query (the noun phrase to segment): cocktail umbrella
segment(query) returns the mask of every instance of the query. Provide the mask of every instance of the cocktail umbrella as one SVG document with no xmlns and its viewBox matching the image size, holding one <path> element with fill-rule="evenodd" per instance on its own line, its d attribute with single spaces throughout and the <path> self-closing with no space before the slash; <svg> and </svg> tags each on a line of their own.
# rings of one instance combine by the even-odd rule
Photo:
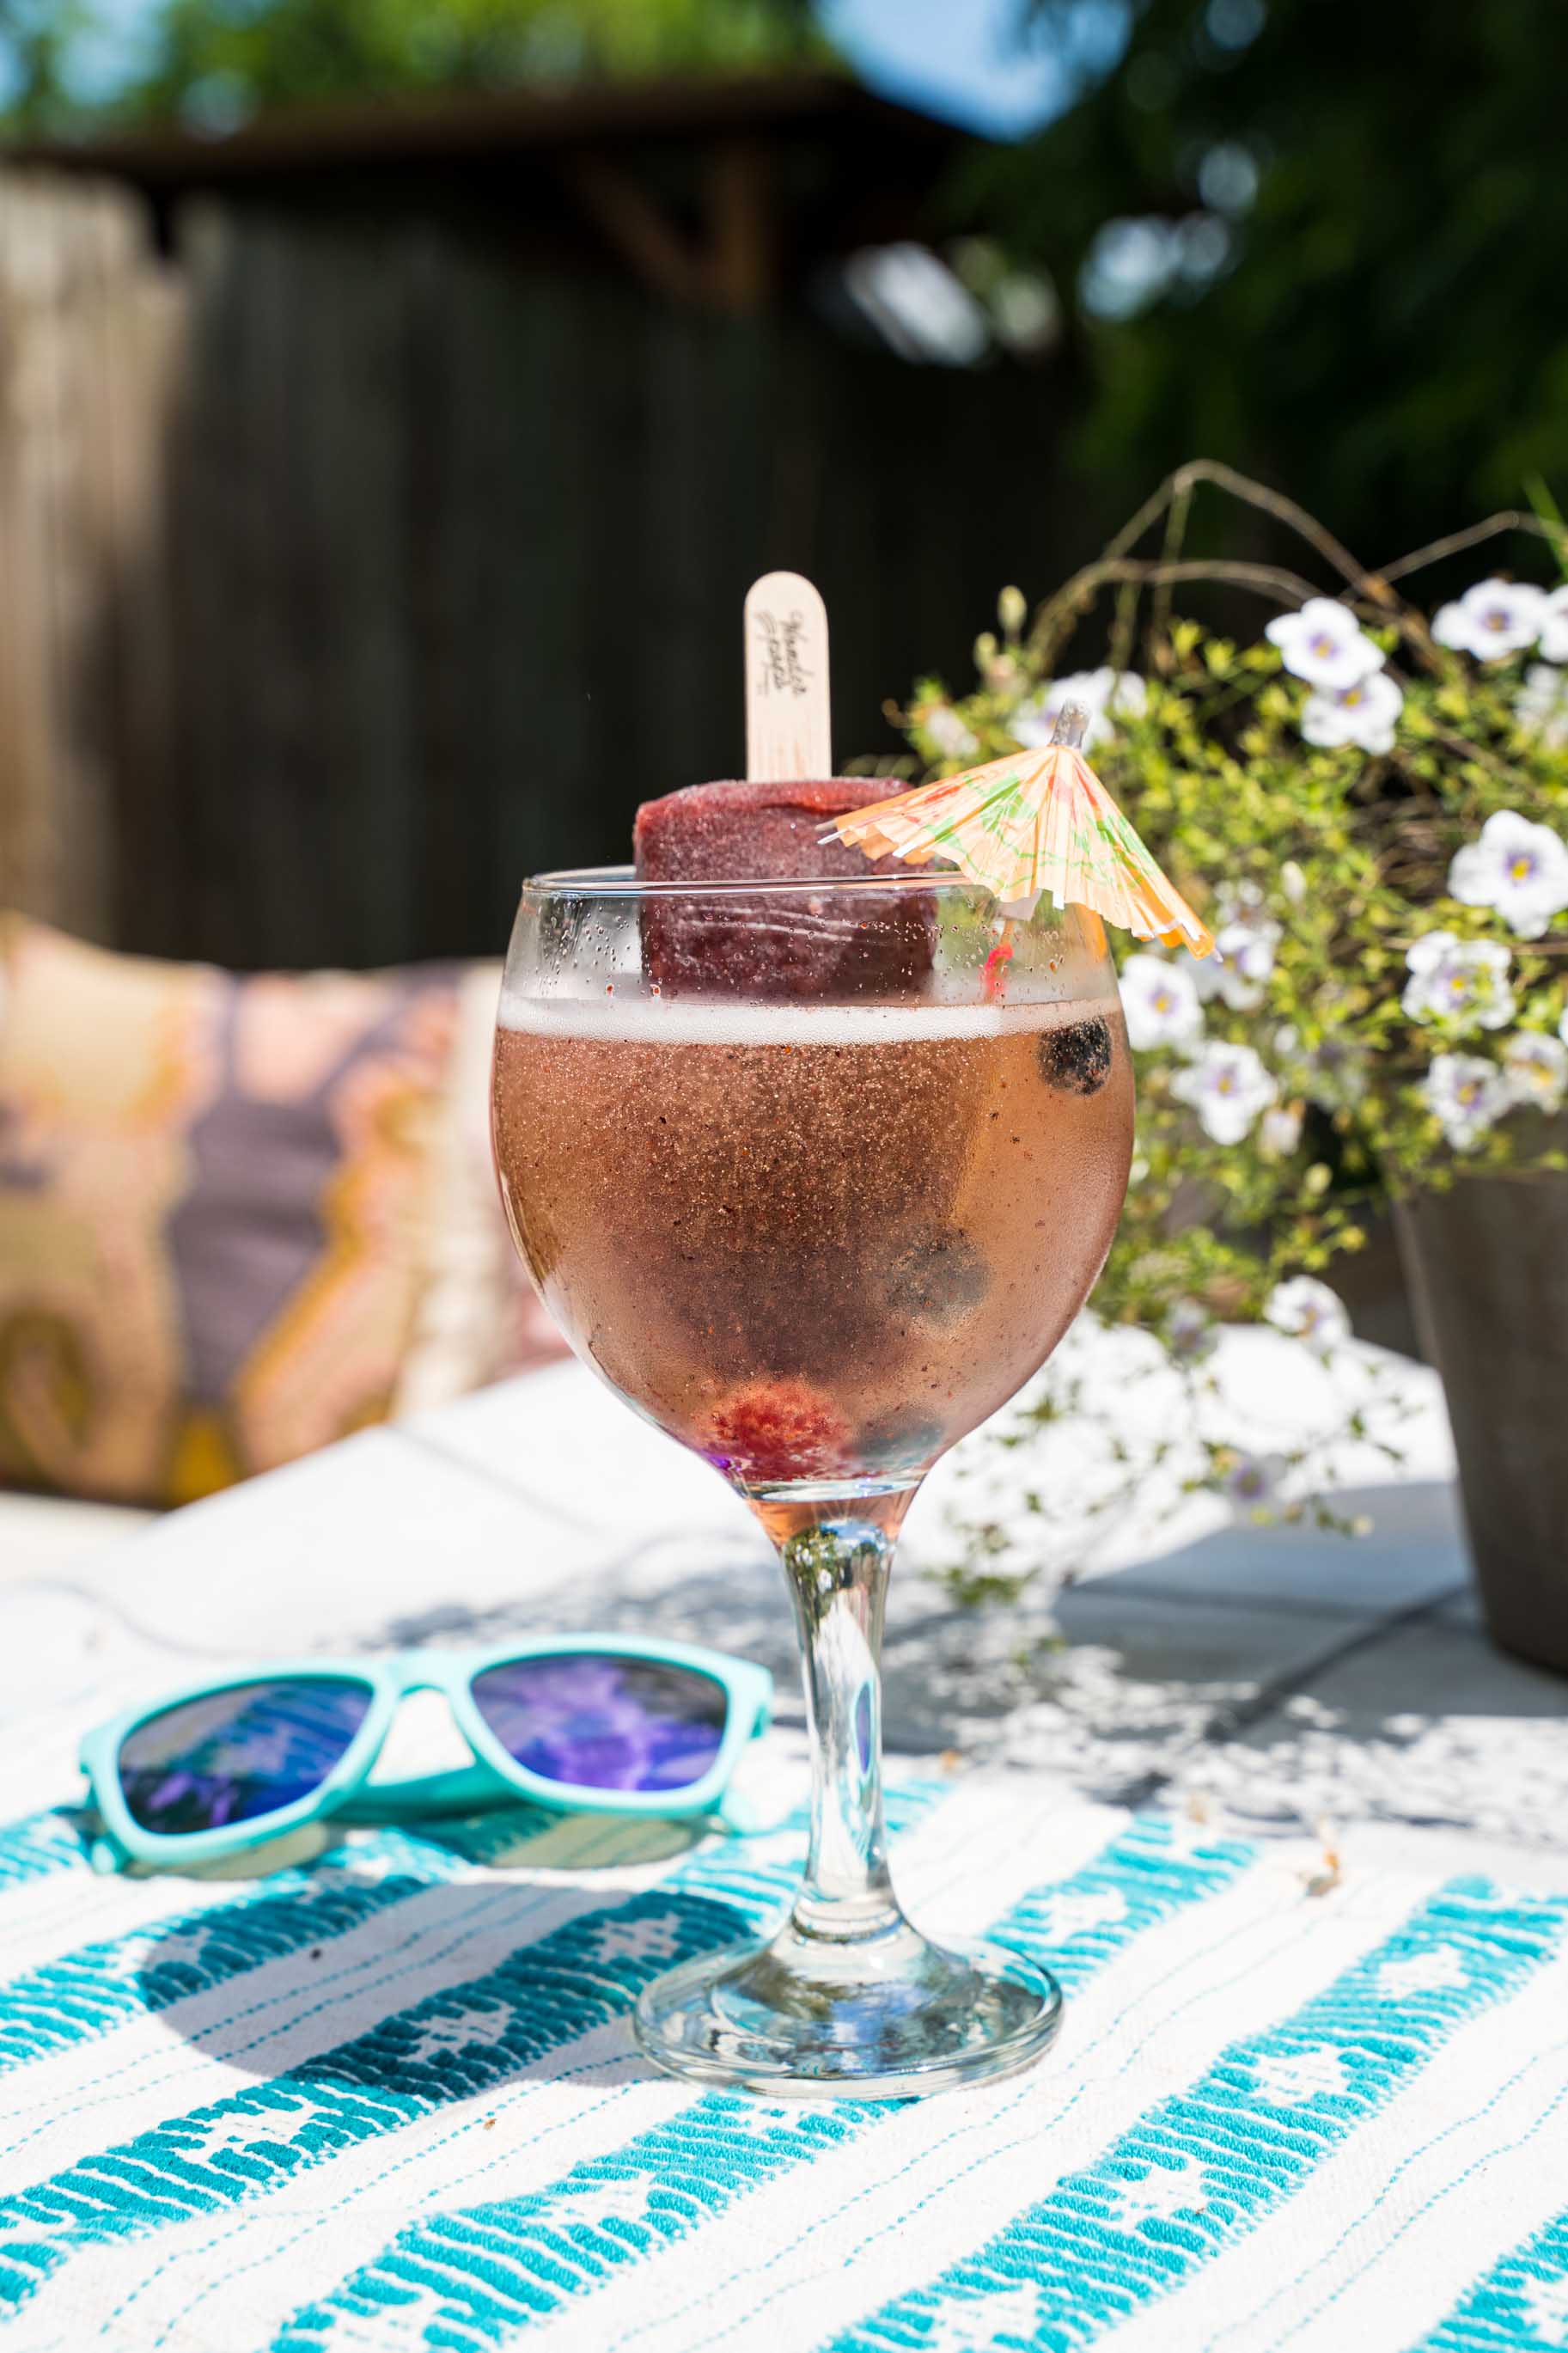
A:
<svg viewBox="0 0 1568 2353">
<path fill-rule="evenodd" d="M 995 898 L 1004 928 L 988 968 L 988 978 L 1011 952 L 1012 923 L 1029 917 L 1043 892 L 1059 906 L 1077 903 L 1142 939 L 1187 946 L 1195 956 L 1207 956 L 1215 944 L 1209 930 L 1166 878 L 1079 751 L 1088 720 L 1082 707 L 1068 703 L 1062 711 L 1049 747 L 1019 753 L 836 818 L 823 836 L 861 847 L 871 859 L 891 855 L 913 865 L 942 858 Z"/>
</svg>

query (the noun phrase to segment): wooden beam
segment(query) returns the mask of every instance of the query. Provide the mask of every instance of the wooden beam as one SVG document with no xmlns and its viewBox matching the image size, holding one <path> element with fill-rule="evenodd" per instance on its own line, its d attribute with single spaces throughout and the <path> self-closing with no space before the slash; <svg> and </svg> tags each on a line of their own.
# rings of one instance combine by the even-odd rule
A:
<svg viewBox="0 0 1568 2353">
<path fill-rule="evenodd" d="M 570 85 L 306 103 L 268 111 L 217 140 L 162 123 L 143 131 L 118 130 L 89 140 L 8 142 L 8 162 L 128 179 L 148 187 L 206 187 L 342 170 L 469 165 L 544 150 L 632 145 L 653 140 L 674 148 L 718 135 L 777 140 L 817 133 L 842 137 L 859 149 L 868 138 L 927 159 L 934 174 L 952 154 L 975 142 L 953 126 L 868 92 L 841 72 L 809 70 L 756 74 L 586 80 Z"/>
<path fill-rule="evenodd" d="M 705 191 L 711 297 L 721 307 L 736 313 L 752 312 L 765 306 L 776 291 L 777 246 L 773 176 L 769 156 L 754 140 L 723 139 L 713 144 L 705 160 Z"/>
<path fill-rule="evenodd" d="M 658 204 L 625 168 L 602 154 L 587 154 L 562 161 L 559 176 L 586 215 L 647 289 L 681 305 L 703 302 L 707 295 L 709 272 L 706 256 L 692 246 L 665 216 Z"/>
</svg>

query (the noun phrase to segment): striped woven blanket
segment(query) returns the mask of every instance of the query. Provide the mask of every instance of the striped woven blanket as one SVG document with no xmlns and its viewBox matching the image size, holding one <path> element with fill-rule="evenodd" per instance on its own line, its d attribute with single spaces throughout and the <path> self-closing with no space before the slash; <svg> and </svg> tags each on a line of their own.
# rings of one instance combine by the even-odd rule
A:
<svg viewBox="0 0 1568 2353">
<path fill-rule="evenodd" d="M 1121 2353 L 1397 2353 L 1568 2347 L 1568 1876 L 1534 1891 L 1428 1860 L 1418 1837 L 1326 1884 L 1305 1848 L 1247 1843 L 1187 1820 L 1086 1804 L 1026 1775 L 906 1778 L 890 1793 L 896 1863 L 907 1902 L 938 1932 L 989 1931 L 1051 1961 L 1070 1996 L 1058 2049 L 1023 2078 L 922 2103 L 783 2105 L 696 2091 L 650 2075 L 633 2052 L 626 2020 L 637 1989 L 671 1962 L 751 1933 L 782 1904 L 803 1856 L 804 1823 L 651 1857 L 624 1826 L 552 1823 L 521 1810 L 419 1834 L 366 1834 L 253 1880 L 95 1878 L 69 1813 L 38 1812 L 0 1831 L 0 2348 L 184 2353 L 468 2353 L 520 2343 L 653 2353 L 946 2353 L 1101 2347 Z"/>
</svg>

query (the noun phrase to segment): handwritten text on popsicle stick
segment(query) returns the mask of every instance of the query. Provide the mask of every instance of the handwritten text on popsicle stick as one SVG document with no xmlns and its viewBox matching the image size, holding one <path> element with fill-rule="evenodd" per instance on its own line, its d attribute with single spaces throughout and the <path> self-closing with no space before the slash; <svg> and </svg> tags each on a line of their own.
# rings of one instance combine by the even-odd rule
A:
<svg viewBox="0 0 1568 2353">
<path fill-rule="evenodd" d="M 805 617 L 798 609 L 781 618 L 769 609 L 759 609 L 752 615 L 762 638 L 763 658 L 761 675 L 764 691 L 802 696 L 809 691 L 810 681 L 801 659 L 801 644 L 805 628 Z"/>
<path fill-rule="evenodd" d="M 783 781 L 827 776 L 832 773 L 826 616 L 820 595 L 802 575 L 783 572 L 766 575 L 753 585 L 746 599 L 744 619 L 748 775 L 753 781 Z"/>
</svg>

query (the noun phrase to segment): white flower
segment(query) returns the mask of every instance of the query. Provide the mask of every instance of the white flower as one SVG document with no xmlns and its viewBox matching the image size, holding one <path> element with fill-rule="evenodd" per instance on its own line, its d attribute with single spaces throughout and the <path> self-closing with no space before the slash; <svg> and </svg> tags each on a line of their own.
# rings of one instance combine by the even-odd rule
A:
<svg viewBox="0 0 1568 2353">
<path fill-rule="evenodd" d="M 1105 709 L 1112 715 L 1141 717 L 1147 712 L 1148 693 L 1145 680 L 1139 674 L 1130 670 L 1117 673 L 1106 667 L 1089 674 L 1096 681 L 1105 681 Z"/>
<path fill-rule="evenodd" d="M 1204 1046 L 1190 1068 L 1178 1073 L 1171 1082 L 1173 1093 L 1196 1108 L 1201 1124 L 1211 1139 L 1222 1145 L 1237 1145 L 1247 1135 L 1258 1113 L 1276 1100 L 1277 1087 L 1254 1049 L 1244 1044 L 1212 1041 Z"/>
<path fill-rule="evenodd" d="M 1326 1355 L 1351 1335 L 1350 1318 L 1342 1301 L 1329 1286 L 1310 1277 L 1303 1276 L 1279 1282 L 1271 1293 L 1264 1309 L 1266 1320 L 1278 1330 L 1306 1341 L 1315 1351 Z"/>
<path fill-rule="evenodd" d="M 1544 661 L 1530 665 L 1515 698 L 1515 717 L 1521 731 L 1537 736 L 1546 748 L 1558 749 L 1568 744 L 1568 672 Z"/>
<path fill-rule="evenodd" d="M 1295 1151 L 1300 1142 L 1303 1124 L 1303 1113 L 1300 1105 L 1272 1107 L 1264 1113 L 1258 1130 L 1258 1145 L 1263 1156 L 1269 1159 L 1286 1158 Z"/>
<path fill-rule="evenodd" d="M 1169 1355 L 1181 1364 L 1195 1366 L 1207 1361 L 1217 1350 L 1218 1335 L 1214 1318 L 1194 1300 L 1183 1299 L 1173 1303 L 1166 1317 L 1163 1335 Z"/>
<path fill-rule="evenodd" d="M 1047 682 L 1014 712 L 1009 727 L 1016 742 L 1029 747 L 1048 745 L 1061 711 L 1068 702 L 1077 702 L 1088 711 L 1085 747 L 1101 742 L 1111 733 L 1114 718 L 1142 715 L 1147 705 L 1146 681 L 1136 672 L 1117 672 L 1107 665 L 1099 669 Z"/>
<path fill-rule="evenodd" d="M 1215 892 L 1215 905 L 1216 921 L 1221 926 L 1261 921 L 1266 917 L 1268 903 L 1265 892 L 1252 880 L 1228 881 L 1220 882 Z"/>
<path fill-rule="evenodd" d="M 1217 1347 L 1217 1335 L 1213 1319 L 1196 1300 L 1181 1297 L 1173 1303 L 1164 1322 L 1164 1340 L 1170 1354 L 1183 1363 L 1195 1365 L 1206 1360 Z"/>
<path fill-rule="evenodd" d="M 1514 1017 L 1515 1000 L 1507 977 L 1510 959 L 1508 948 L 1495 942 L 1462 942 L 1450 931 L 1429 933 L 1408 948 L 1405 960 L 1411 975 L 1401 997 L 1402 1009 L 1412 1020 L 1438 1022 L 1458 1036 L 1477 1028 L 1494 1029 L 1506 1026 Z"/>
<path fill-rule="evenodd" d="M 1492 577 L 1472 586 L 1458 601 L 1440 607 L 1434 620 L 1431 634 L 1438 643 L 1485 660 L 1503 659 L 1535 643 L 1546 620 L 1546 598 L 1539 588 Z"/>
<path fill-rule="evenodd" d="M 1285 668 L 1315 687 L 1335 690 L 1348 687 L 1384 666 L 1384 656 L 1362 629 L 1352 611 L 1335 600 L 1316 596 L 1308 600 L 1297 613 L 1280 616 L 1268 625 L 1265 635 L 1279 650 Z"/>
<path fill-rule="evenodd" d="M 1300 905 L 1307 896 L 1308 885 L 1306 874 L 1299 863 L 1292 860 L 1288 860 L 1280 866 L 1279 881 L 1287 900 L 1293 905 Z"/>
<path fill-rule="evenodd" d="M 1568 1089 L 1568 1045 L 1561 1038 L 1532 1031 L 1520 1031 L 1510 1037 L 1502 1047 L 1502 1062 L 1514 1103 L 1532 1105 L 1550 1115 L 1561 1110 Z"/>
<path fill-rule="evenodd" d="M 1200 998 L 1205 1002 L 1219 997 L 1234 1010 L 1251 1011 L 1263 1002 L 1264 987 L 1273 972 L 1278 947 L 1283 935 L 1282 927 L 1268 915 L 1264 896 L 1254 883 L 1223 885 L 1216 895 L 1215 952 L 1193 966 L 1193 976 Z"/>
<path fill-rule="evenodd" d="M 1274 970 L 1278 947 L 1283 934 L 1281 925 L 1267 917 L 1245 918 L 1223 926 L 1215 937 L 1215 957 L 1205 962 L 1218 963 L 1219 993 L 1235 1010 L 1253 1010 L 1263 1001 L 1264 987 Z"/>
<path fill-rule="evenodd" d="M 1424 1095 L 1447 1142 L 1461 1152 L 1472 1146 L 1510 1107 L 1511 1097 L 1508 1081 L 1493 1062 L 1471 1055 L 1441 1054 L 1434 1059 L 1423 1085 Z"/>
<path fill-rule="evenodd" d="M 1396 683 L 1385 675 L 1373 672 L 1340 689 L 1319 689 L 1308 698 L 1301 715 L 1300 731 L 1305 742 L 1321 748 L 1335 748 L 1352 744 L 1372 754 L 1385 754 L 1394 747 L 1395 724 L 1403 707 L 1404 694 Z"/>
<path fill-rule="evenodd" d="M 1260 1520 L 1268 1516 L 1279 1493 L 1285 1468 L 1283 1458 L 1276 1455 L 1259 1455 L 1234 1450 L 1220 1480 L 1221 1492 L 1246 1515 Z"/>
<path fill-rule="evenodd" d="M 948 758 L 963 759 L 979 749 L 978 740 L 955 710 L 950 704 L 939 703 L 929 707 L 919 714 L 920 723 L 925 733 L 942 755 Z"/>
<path fill-rule="evenodd" d="M 1174 964 L 1150 954 L 1135 954 L 1129 958 L 1121 974 L 1121 990 L 1131 1046 L 1139 1052 L 1163 1048 L 1181 1049 L 1196 1042 L 1203 1034 L 1203 1017 L 1198 990 L 1188 963 Z"/>
<path fill-rule="evenodd" d="M 1518 937 L 1535 938 L 1543 934 L 1554 916 L 1568 905 L 1568 845 L 1548 827 L 1531 822 L 1518 812 L 1505 809 L 1488 818 L 1478 841 L 1460 849 L 1451 862 L 1448 878 L 1449 893 L 1463 903 L 1489 907 L 1500 913 Z"/>
<path fill-rule="evenodd" d="M 1538 648 L 1547 662 L 1559 662 L 1568 659 L 1568 585 L 1550 592 L 1543 599 Z"/>
</svg>

